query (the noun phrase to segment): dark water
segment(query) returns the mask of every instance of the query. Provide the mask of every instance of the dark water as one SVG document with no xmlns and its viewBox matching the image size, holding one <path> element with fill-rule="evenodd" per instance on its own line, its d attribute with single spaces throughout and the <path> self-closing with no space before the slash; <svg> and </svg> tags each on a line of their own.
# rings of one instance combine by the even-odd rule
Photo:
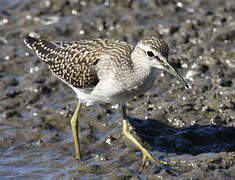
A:
<svg viewBox="0 0 235 180">
<path fill-rule="evenodd" d="M 235 70 L 235 5 L 233 0 L 222 1 L 218 0 L 176 1 L 161 0 L 157 1 L 115 1 L 41 0 L 0 0 L 0 7 L 0 150 L 1 154 L 0 163 L 0 179 L 4 180 L 51 179 L 197 179 L 235 179 Z M 111 38 L 123 40 L 135 43 L 142 37 L 160 33 L 170 46 L 170 63 L 184 76 L 191 86 L 191 91 L 187 92 L 171 75 L 159 71 L 154 88 L 144 95 L 136 98 L 128 104 L 128 111 L 134 135 L 156 156 L 174 164 L 174 172 L 150 162 L 141 175 L 137 173 L 141 163 L 141 154 L 121 136 L 121 115 L 116 105 L 96 105 L 82 109 L 80 125 L 81 131 L 81 144 L 83 160 L 79 161 L 75 160 L 72 137 L 70 127 L 70 119 L 76 105 L 76 98 L 73 91 L 52 75 L 47 66 L 38 59 L 23 43 L 24 36 L 30 35 L 51 40 L 74 40 L 92 38 Z"/>
</svg>

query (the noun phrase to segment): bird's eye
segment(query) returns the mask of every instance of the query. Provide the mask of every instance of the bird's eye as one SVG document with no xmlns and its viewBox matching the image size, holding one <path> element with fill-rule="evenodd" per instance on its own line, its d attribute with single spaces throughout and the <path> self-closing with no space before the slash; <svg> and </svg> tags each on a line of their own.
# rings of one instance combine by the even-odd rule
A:
<svg viewBox="0 0 235 180">
<path fill-rule="evenodd" d="M 155 54 L 151 51 L 147 51 L 147 55 L 150 57 L 153 57 L 154 55 Z"/>
</svg>

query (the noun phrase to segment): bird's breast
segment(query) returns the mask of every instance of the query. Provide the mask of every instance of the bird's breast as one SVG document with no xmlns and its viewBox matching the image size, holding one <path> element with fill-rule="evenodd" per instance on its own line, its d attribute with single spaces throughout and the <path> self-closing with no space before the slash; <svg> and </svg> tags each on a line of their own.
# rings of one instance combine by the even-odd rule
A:
<svg viewBox="0 0 235 180">
<path fill-rule="evenodd" d="M 152 72 L 147 75 L 142 77 L 136 75 L 132 75 L 130 74 L 128 78 L 125 78 L 124 75 L 121 81 L 120 79 L 117 83 L 111 84 L 110 83 L 112 90 L 108 94 L 110 95 L 106 97 L 106 101 L 112 103 L 124 104 L 125 103 L 132 99 L 134 97 L 143 94 L 147 91 L 153 86 L 155 78 L 155 72 Z M 107 86 L 106 86 L 107 88 L 109 87 Z M 105 91 L 106 90 L 102 91 L 105 92 Z"/>
</svg>

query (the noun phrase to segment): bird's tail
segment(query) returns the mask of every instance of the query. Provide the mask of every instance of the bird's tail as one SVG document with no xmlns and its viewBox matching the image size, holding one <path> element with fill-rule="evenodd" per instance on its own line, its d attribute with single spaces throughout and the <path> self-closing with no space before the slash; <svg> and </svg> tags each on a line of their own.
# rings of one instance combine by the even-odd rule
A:
<svg viewBox="0 0 235 180">
<path fill-rule="evenodd" d="M 46 40 L 41 40 L 28 36 L 24 41 L 25 44 L 37 54 L 37 56 L 41 58 L 44 62 L 48 63 L 53 59 L 56 54 L 57 56 L 57 52 L 61 51 L 61 48 L 54 43 Z"/>
</svg>

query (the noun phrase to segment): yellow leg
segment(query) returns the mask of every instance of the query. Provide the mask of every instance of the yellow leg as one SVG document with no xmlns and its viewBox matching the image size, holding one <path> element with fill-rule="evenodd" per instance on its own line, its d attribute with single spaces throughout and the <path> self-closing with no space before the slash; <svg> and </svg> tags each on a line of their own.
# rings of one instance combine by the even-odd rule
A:
<svg viewBox="0 0 235 180">
<path fill-rule="evenodd" d="M 146 163 L 146 160 L 149 159 L 154 162 L 157 163 L 161 164 L 168 165 L 168 163 L 164 161 L 154 158 L 138 141 L 134 138 L 135 137 L 131 135 L 128 129 L 127 120 L 126 108 L 123 104 L 122 108 L 123 114 L 123 123 L 122 121 L 123 129 L 123 133 L 126 138 L 131 142 L 142 152 L 143 158 L 142 157 L 143 163 L 142 168 L 139 170 L 142 171 Z"/>
<path fill-rule="evenodd" d="M 79 116 L 82 105 L 82 103 L 78 102 L 76 109 L 71 119 L 71 125 L 73 137 L 75 149 L 75 155 L 76 159 L 81 159 L 80 150 L 79 135 L 79 129 L 78 125 L 79 125 L 78 119 L 79 121 Z"/>
</svg>

